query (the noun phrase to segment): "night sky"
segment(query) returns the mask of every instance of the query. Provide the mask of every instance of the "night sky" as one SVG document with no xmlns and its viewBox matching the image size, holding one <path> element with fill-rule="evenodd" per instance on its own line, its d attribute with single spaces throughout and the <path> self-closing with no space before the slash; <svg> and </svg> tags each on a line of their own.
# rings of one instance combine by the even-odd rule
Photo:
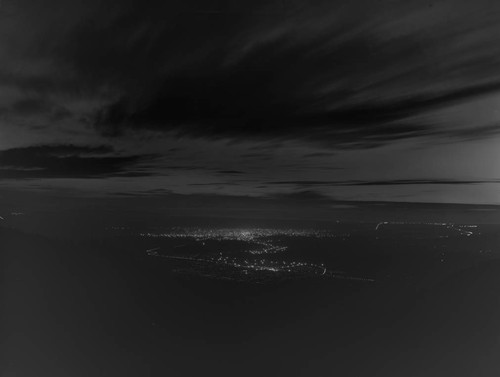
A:
<svg viewBox="0 0 500 377">
<path fill-rule="evenodd" d="M 302 1 L 298 0 L 164 1 L 70 1 L 2 0 L 0 7 L 0 185 L 3 192 L 50 192 L 75 196 L 184 198 L 184 203 L 210 197 L 240 199 L 243 207 L 250 197 L 296 201 L 300 198 L 318 202 L 366 201 L 500 204 L 500 2 L 484 0 L 466 1 Z"/>
</svg>

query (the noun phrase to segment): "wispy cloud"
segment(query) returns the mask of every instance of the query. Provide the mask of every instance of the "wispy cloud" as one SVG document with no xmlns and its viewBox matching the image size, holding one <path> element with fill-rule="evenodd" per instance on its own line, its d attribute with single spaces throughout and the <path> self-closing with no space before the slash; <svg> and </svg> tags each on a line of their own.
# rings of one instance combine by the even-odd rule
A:
<svg viewBox="0 0 500 377">
<path fill-rule="evenodd" d="M 9 178 L 25 179 L 34 178 L 88 178 L 118 176 L 146 176 L 152 174 L 138 167 L 139 163 L 150 160 L 155 156 L 137 155 L 128 155 L 123 156 L 116 154 L 113 148 L 105 145 L 97 146 L 80 146 L 68 144 L 60 145 L 45 145 L 17 148 L 0 151 L 0 178 Z"/>
<path fill-rule="evenodd" d="M 364 181 L 356 180 L 334 181 L 299 180 L 289 181 L 275 181 L 265 182 L 269 185 L 290 185 L 307 187 L 305 186 L 381 186 L 404 185 L 466 185 L 488 183 L 500 183 L 500 179 L 492 180 L 475 180 L 431 179 L 402 179 L 398 180 L 382 180 Z"/>
</svg>

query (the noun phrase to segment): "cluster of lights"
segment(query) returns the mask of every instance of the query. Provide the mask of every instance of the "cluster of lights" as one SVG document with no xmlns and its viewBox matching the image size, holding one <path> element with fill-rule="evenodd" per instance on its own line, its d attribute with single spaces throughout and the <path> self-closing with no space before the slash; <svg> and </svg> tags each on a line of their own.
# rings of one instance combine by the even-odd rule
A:
<svg viewBox="0 0 500 377">
<path fill-rule="evenodd" d="M 287 278 L 313 276 L 319 276 L 340 279 L 373 282 L 373 280 L 368 278 L 350 276 L 340 271 L 331 271 L 322 263 L 318 264 L 299 261 L 274 260 L 258 257 L 242 257 L 230 256 L 222 253 L 207 255 L 202 257 L 186 255 L 167 255 L 160 252 L 160 247 L 146 250 L 147 256 L 158 257 L 182 263 L 188 263 L 187 268 L 177 269 L 173 271 L 195 271 L 199 274 L 207 269 L 212 272 L 203 275 L 219 277 L 228 275 L 232 279 L 250 279 L 256 281 L 272 277 L 279 278 Z M 302 229 L 278 229 L 260 228 L 248 229 L 226 228 L 174 228 L 170 231 L 159 233 L 140 233 L 141 237 L 183 239 L 189 238 L 204 244 L 205 241 L 241 241 L 258 247 L 243 251 L 251 255 L 274 254 L 287 250 L 287 246 L 277 245 L 273 243 L 276 237 L 345 238 L 351 236 L 347 234 L 335 234 L 329 231 Z"/>
<path fill-rule="evenodd" d="M 469 229 L 474 229 L 478 227 L 477 225 L 459 225 L 452 228 L 457 231 L 458 231 L 460 235 L 464 235 L 468 237 L 474 234 L 474 232 Z"/>
<path fill-rule="evenodd" d="M 225 255 L 221 252 L 216 256 L 203 258 L 199 257 L 164 255 L 159 252 L 159 248 L 145 250 L 149 256 L 164 258 L 170 260 L 190 263 L 191 269 L 197 266 L 208 267 L 212 269 L 223 269 L 239 277 L 250 275 L 254 278 L 258 278 L 263 276 L 262 274 L 270 273 L 278 277 L 311 276 L 318 275 L 338 279 L 372 282 L 375 280 L 369 278 L 349 276 L 340 271 L 330 271 L 323 263 L 319 264 L 296 261 L 278 261 L 266 259 L 247 259 L 231 257 Z"/>
<path fill-rule="evenodd" d="M 193 239 L 198 242 L 202 242 L 210 240 L 215 241 L 240 241 L 252 244 L 258 247 L 246 250 L 246 252 L 254 255 L 263 254 L 272 254 L 285 251 L 288 246 L 276 245 L 272 243 L 272 238 L 281 236 L 290 237 L 302 237 L 325 238 L 346 237 L 350 234 L 337 235 L 329 231 L 320 230 L 296 229 L 280 229 L 258 228 L 249 229 L 227 228 L 175 228 L 170 232 L 156 233 L 148 232 L 139 234 L 143 237 L 162 238 L 188 238 Z"/>
<path fill-rule="evenodd" d="M 383 221 L 385 222 L 380 222 L 376 225 L 375 230 L 377 230 L 384 225 L 417 225 L 438 226 L 445 227 L 452 230 L 457 231 L 461 235 L 470 236 L 475 233 L 469 229 L 475 229 L 479 227 L 476 225 L 457 225 L 453 223 L 433 222 L 395 222 Z M 448 236 L 440 236 L 440 238 L 448 238 Z"/>
<path fill-rule="evenodd" d="M 383 225 L 421 225 L 440 226 L 451 226 L 455 225 L 451 223 L 435 222 L 418 222 L 390 221 L 383 221 L 385 222 L 380 222 L 376 225 L 375 230 L 377 230 Z"/>
<path fill-rule="evenodd" d="M 218 257 L 214 257 L 203 260 L 203 261 L 229 266 L 234 268 L 247 269 L 258 271 L 283 272 L 293 272 L 302 269 L 312 271 L 320 271 L 323 275 L 327 271 L 324 264 L 316 264 L 292 261 L 293 262 L 275 261 L 263 259 L 251 260 L 246 259 L 230 258 L 219 253 Z"/>
<path fill-rule="evenodd" d="M 174 228 L 170 231 L 161 233 L 155 233 L 149 232 L 145 233 L 141 233 L 141 236 L 156 237 L 179 238 L 193 238 L 199 240 L 215 239 L 216 240 L 235 240 L 252 241 L 259 238 L 266 238 L 278 236 L 297 237 L 331 238 L 340 236 L 326 230 L 298 229 L 281 229 L 259 228 L 246 228 L 242 229 L 238 228 Z"/>
</svg>

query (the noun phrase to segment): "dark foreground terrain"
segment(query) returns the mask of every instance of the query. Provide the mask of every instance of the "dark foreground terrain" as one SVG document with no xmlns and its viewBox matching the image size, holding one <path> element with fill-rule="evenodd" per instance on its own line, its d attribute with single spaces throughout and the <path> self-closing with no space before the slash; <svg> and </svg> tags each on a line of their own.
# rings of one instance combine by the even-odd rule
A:
<svg viewBox="0 0 500 377">
<path fill-rule="evenodd" d="M 61 241 L 0 227 L 1 285 L 0 375 L 29 377 L 108 376 L 404 376 L 477 376 L 494 377 L 500 375 L 500 262 L 493 258 L 466 265 L 431 283 L 420 285 L 399 284 L 397 280 L 371 283 L 338 279 L 293 279 L 259 284 L 213 279 L 174 273 L 156 258 L 125 252 L 118 259 L 116 250 L 106 250 L 108 244 Z"/>
</svg>

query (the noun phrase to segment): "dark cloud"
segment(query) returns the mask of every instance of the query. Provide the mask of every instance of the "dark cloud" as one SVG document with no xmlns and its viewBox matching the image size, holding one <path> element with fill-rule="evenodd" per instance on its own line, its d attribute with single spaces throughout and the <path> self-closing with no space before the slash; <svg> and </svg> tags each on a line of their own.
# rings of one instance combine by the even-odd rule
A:
<svg viewBox="0 0 500 377">
<path fill-rule="evenodd" d="M 299 203 L 306 202 L 310 203 L 317 202 L 318 204 L 326 202 L 333 202 L 335 198 L 320 193 L 313 190 L 304 190 L 300 191 L 285 193 L 276 193 L 268 196 L 275 201 L 276 199 L 280 200 L 291 201 L 295 203 Z"/>
<path fill-rule="evenodd" d="M 4 117 L 23 119 L 31 117 L 38 119 L 37 117 L 43 116 L 50 121 L 56 122 L 66 119 L 72 116 L 71 112 L 63 106 L 47 99 L 35 97 L 27 97 L 15 101 L 11 104 L 3 106 L 0 110 L 0 115 Z"/>
<path fill-rule="evenodd" d="M 259 49 L 232 66 L 222 68 L 222 61 L 210 68 L 201 67 L 195 71 L 180 71 L 175 76 L 161 80 L 158 86 L 140 92 L 132 91 L 98 112 L 95 122 L 97 128 L 106 135 L 115 136 L 128 128 L 170 131 L 194 136 L 248 138 L 296 138 L 325 141 L 342 146 L 357 146 L 386 143 L 393 140 L 428 134 L 432 130 L 429 124 L 409 124 L 400 121 L 422 112 L 469 97 L 500 89 L 498 83 L 446 92 L 414 96 L 408 98 L 387 100 L 380 102 L 353 103 L 348 100 L 361 94 L 362 90 L 342 87 L 321 97 L 309 88 L 312 82 L 318 82 L 326 74 L 333 83 L 350 74 L 352 82 L 360 80 L 377 67 L 406 59 L 417 51 L 408 48 L 409 41 L 404 39 L 393 43 L 394 51 L 370 60 L 358 72 L 350 73 L 350 66 L 362 56 L 368 55 L 381 42 L 363 35 L 336 46 L 330 46 L 329 50 L 311 55 L 311 51 L 315 51 L 327 44 L 329 36 L 325 36 L 317 41 L 311 41 L 306 45 L 295 45 L 283 48 L 283 40 Z"/>
<path fill-rule="evenodd" d="M 310 158 L 327 157 L 331 157 L 335 155 L 335 153 L 329 152 L 316 152 L 312 153 L 308 153 L 303 155 L 304 158 Z"/>
<path fill-rule="evenodd" d="M 157 1 L 125 0 L 119 3 L 107 1 L 70 4 L 57 0 L 51 8 L 34 2 L 20 2 L 16 14 L 26 26 L 6 48 L 9 69 L 0 69 L 0 84 L 40 94 L 54 93 L 65 99 L 85 98 L 94 104 L 77 115 L 106 136 L 120 136 L 127 130 L 157 130 L 185 135 L 218 138 L 302 139 L 348 148 L 367 148 L 406 138 L 437 134 L 433 121 L 408 121 L 422 113 L 500 90 L 498 38 L 498 7 L 486 1 L 440 1 L 434 8 L 415 1 L 310 1 Z M 15 107 L 26 112 L 55 112 L 54 118 L 68 116 L 64 106 L 54 110 L 51 104 L 21 99 Z M 41 67 L 33 72 L 32 66 L 39 61 Z"/>
<path fill-rule="evenodd" d="M 66 145 L 45 145 L 16 148 L 0 151 L 0 178 L 12 178 L 89 178 L 115 176 L 140 176 L 151 175 L 145 170 L 138 169 L 137 164 L 151 159 L 154 157 L 142 155 L 122 156 L 117 155 L 112 147 L 104 145 L 100 146 L 78 146 L 70 144 Z"/>
<path fill-rule="evenodd" d="M 168 165 L 163 167 L 165 168 L 163 169 L 170 170 L 182 170 L 186 171 L 195 170 L 208 170 L 208 168 L 204 166 L 198 165 Z"/>
<path fill-rule="evenodd" d="M 265 161 L 263 160 L 268 160 L 272 159 L 273 155 L 269 153 L 261 152 L 259 153 L 246 153 L 241 155 L 241 157 L 250 159 L 255 160 L 260 160 Z"/>
<path fill-rule="evenodd" d="M 120 196 L 127 197 L 156 197 L 175 196 L 175 195 L 171 190 L 158 188 L 159 189 L 143 190 L 139 190 L 128 192 L 113 192 L 109 194 L 110 198 L 115 196 L 120 197 Z"/>
<path fill-rule="evenodd" d="M 239 175 L 246 174 L 243 171 L 231 170 L 220 170 L 216 173 L 227 175 Z"/>
<path fill-rule="evenodd" d="M 186 43 L 198 49 L 199 33 L 204 25 L 208 26 L 213 53 L 200 57 L 195 54 L 185 67 L 177 67 L 174 76 L 156 77 L 155 85 L 140 83 L 139 89 L 126 90 L 118 100 L 98 112 L 95 122 L 97 128 L 106 135 L 118 135 L 127 128 L 171 131 L 195 136 L 247 138 L 296 138 L 326 142 L 332 145 L 351 147 L 367 147 L 410 137 L 433 134 L 433 124 L 402 122 L 406 119 L 426 111 L 499 90 L 500 82 L 469 83 L 444 89 L 427 89 L 436 74 L 444 74 L 421 60 L 424 48 L 433 49 L 437 42 L 427 34 L 397 36 L 387 40 L 380 38 L 370 30 L 356 33 L 360 25 L 347 22 L 337 28 L 331 27 L 320 33 L 308 35 L 305 42 L 289 34 L 259 45 L 228 64 L 229 57 L 239 50 L 226 34 L 229 30 L 238 33 L 247 32 L 240 26 L 241 16 L 246 22 L 249 17 L 240 12 L 235 16 L 222 12 L 214 16 L 193 17 L 201 25 L 192 25 L 192 18 L 186 23 L 193 26 Z M 337 34 L 344 34 L 346 29 L 354 32 L 348 38 L 336 39 Z M 391 79 L 383 81 L 378 76 L 389 69 Z M 467 75 L 479 66 L 464 65 Z M 396 88 L 401 93 L 390 96 L 386 93 Z M 401 72 L 400 66 L 410 66 L 407 71 Z M 182 25 L 181 36 L 186 31 Z M 325 85 L 333 88 L 326 91 Z M 415 65 L 415 61 L 424 63 Z"/>
<path fill-rule="evenodd" d="M 191 183 L 187 185 L 190 186 L 194 186 L 192 187 L 201 186 L 216 187 L 221 186 L 225 186 L 223 187 L 230 186 L 238 186 L 239 184 L 235 182 L 210 182 L 208 183 Z"/>
<path fill-rule="evenodd" d="M 308 180 L 296 180 L 292 181 L 276 181 L 266 182 L 266 184 L 273 185 L 292 185 L 309 186 L 313 186 L 328 185 L 337 183 L 339 182 L 332 181 L 328 181 Z"/>
</svg>

